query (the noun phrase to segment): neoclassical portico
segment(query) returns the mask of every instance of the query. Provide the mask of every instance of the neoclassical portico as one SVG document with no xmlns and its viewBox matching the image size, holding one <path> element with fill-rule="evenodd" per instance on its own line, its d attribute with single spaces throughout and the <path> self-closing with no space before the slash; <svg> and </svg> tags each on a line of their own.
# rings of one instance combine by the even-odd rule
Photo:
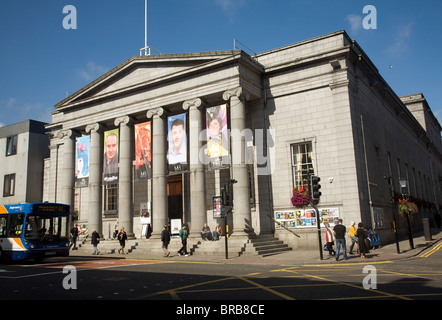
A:
<svg viewBox="0 0 442 320">
<path fill-rule="evenodd" d="M 152 238 L 160 237 L 163 225 L 170 225 L 171 213 L 190 226 L 192 232 L 198 233 L 205 221 L 215 227 L 212 209 L 212 196 L 217 196 L 226 180 L 230 178 L 239 181 L 234 186 L 234 213 L 231 220 L 230 232 L 235 236 L 244 235 L 251 230 L 251 215 L 249 173 L 244 157 L 244 142 L 240 135 L 230 135 L 229 165 L 218 169 L 208 166 L 204 153 L 206 141 L 202 136 L 206 128 L 207 109 L 226 104 L 227 127 L 230 132 L 242 132 L 246 127 L 246 102 L 252 89 L 254 100 L 261 97 L 259 77 L 245 82 L 246 87 L 242 87 L 240 69 L 246 69 L 259 74 L 262 70 L 260 66 L 241 50 L 192 54 L 182 54 L 151 57 L 133 57 L 99 79 L 57 104 L 52 123 L 47 128 L 52 131 L 50 181 L 46 200 L 51 201 L 57 200 L 69 204 L 78 211 L 80 223 L 84 223 L 91 232 L 93 228 L 106 237 L 112 234 L 116 225 L 124 226 L 129 236 L 140 237 L 141 205 L 146 204 L 151 214 L 150 229 Z M 168 153 L 168 118 L 186 114 L 187 165 L 180 172 L 169 172 Z M 148 178 L 142 181 L 139 174 L 135 173 L 136 159 L 135 154 L 136 126 L 149 122 L 149 135 L 151 146 Z M 118 129 L 118 178 L 114 184 L 107 182 L 104 175 L 105 140 L 109 131 Z M 78 186 L 75 174 L 77 149 L 77 137 L 90 137 L 88 182 Z M 176 213 L 170 204 L 169 185 L 175 181 L 180 185 L 182 198 L 182 214 Z M 112 192 L 114 206 L 109 210 L 109 188 Z"/>
</svg>

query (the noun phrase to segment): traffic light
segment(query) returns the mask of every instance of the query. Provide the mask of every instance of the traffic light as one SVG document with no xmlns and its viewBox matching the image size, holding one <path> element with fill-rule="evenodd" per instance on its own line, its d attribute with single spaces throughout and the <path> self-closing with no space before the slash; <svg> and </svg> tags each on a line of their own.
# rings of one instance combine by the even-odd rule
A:
<svg viewBox="0 0 442 320">
<path fill-rule="evenodd" d="M 221 191 L 221 195 L 222 205 L 225 207 L 231 206 L 231 202 L 230 195 L 227 188 L 227 185 L 224 185 L 223 189 Z"/>
<path fill-rule="evenodd" d="M 323 194 L 319 191 L 321 187 L 321 186 L 319 183 L 321 179 L 317 176 L 312 175 L 310 178 L 311 180 L 311 199 L 319 201 L 320 197 Z"/>
</svg>

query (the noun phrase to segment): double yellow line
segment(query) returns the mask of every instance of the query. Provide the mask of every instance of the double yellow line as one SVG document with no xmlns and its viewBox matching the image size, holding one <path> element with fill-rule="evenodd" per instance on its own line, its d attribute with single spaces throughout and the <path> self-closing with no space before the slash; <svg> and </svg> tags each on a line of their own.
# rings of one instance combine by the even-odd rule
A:
<svg viewBox="0 0 442 320">
<path fill-rule="evenodd" d="M 430 250 L 420 255 L 419 257 L 424 258 L 426 258 L 430 256 L 434 253 L 438 251 L 441 247 L 442 249 L 442 242 L 441 242 L 438 244 Z"/>
</svg>

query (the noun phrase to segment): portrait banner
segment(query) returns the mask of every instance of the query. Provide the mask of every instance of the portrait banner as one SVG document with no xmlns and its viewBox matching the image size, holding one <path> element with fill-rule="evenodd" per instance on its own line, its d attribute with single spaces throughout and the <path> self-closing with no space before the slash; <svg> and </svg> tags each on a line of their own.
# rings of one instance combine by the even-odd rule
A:
<svg viewBox="0 0 442 320">
<path fill-rule="evenodd" d="M 151 121 L 134 125 L 135 135 L 135 180 L 150 179 L 152 175 L 152 165 L 151 142 Z"/>
<path fill-rule="evenodd" d="M 168 117 L 168 148 L 167 157 L 169 168 L 169 173 L 172 174 L 182 172 L 188 170 L 187 149 L 187 134 L 186 117 L 186 113 Z"/>
<path fill-rule="evenodd" d="M 76 149 L 75 176 L 76 178 L 75 183 L 75 187 L 78 188 L 88 187 L 89 175 L 89 167 L 90 145 L 90 136 L 85 136 L 81 137 L 78 137 L 76 141 Z"/>
<path fill-rule="evenodd" d="M 119 153 L 118 155 L 119 147 L 119 129 L 113 129 L 115 130 L 104 131 L 104 149 L 103 172 L 103 184 L 114 184 L 118 183 L 118 179 L 119 169 L 118 165 L 119 163 Z"/>
<path fill-rule="evenodd" d="M 229 146 L 227 105 L 223 103 L 223 105 L 212 107 L 206 109 L 206 120 L 207 150 L 209 169 L 218 169 L 228 167 L 230 163 L 229 156 Z"/>
</svg>

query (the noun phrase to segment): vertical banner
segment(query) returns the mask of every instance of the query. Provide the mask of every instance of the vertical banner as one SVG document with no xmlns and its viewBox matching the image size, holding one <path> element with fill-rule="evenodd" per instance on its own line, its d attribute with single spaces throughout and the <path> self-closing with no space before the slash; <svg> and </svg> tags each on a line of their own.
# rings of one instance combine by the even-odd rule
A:
<svg viewBox="0 0 442 320">
<path fill-rule="evenodd" d="M 119 129 L 115 129 L 104 132 L 104 149 L 103 172 L 103 184 L 114 184 L 118 183 L 118 179 L 119 167 L 118 168 L 119 158 L 118 152 L 119 148 Z"/>
<path fill-rule="evenodd" d="M 212 107 L 206 109 L 206 123 L 207 145 L 207 154 L 209 162 L 209 169 L 218 169 L 229 165 L 229 145 L 227 113 L 227 105 L 223 103 L 223 105 Z"/>
<path fill-rule="evenodd" d="M 169 174 L 177 173 L 188 170 L 187 151 L 187 146 L 186 113 L 168 117 L 168 151 L 167 155 L 169 167 Z"/>
<path fill-rule="evenodd" d="M 151 147 L 151 121 L 134 125 L 135 135 L 135 162 L 136 160 L 135 169 L 135 180 L 150 179 L 152 174 Z"/>
<path fill-rule="evenodd" d="M 75 187 L 79 188 L 88 187 L 89 173 L 89 166 L 90 144 L 90 136 L 85 136 L 81 137 L 78 137 L 76 141 L 76 162 L 75 175 L 76 179 L 75 183 Z"/>
</svg>

